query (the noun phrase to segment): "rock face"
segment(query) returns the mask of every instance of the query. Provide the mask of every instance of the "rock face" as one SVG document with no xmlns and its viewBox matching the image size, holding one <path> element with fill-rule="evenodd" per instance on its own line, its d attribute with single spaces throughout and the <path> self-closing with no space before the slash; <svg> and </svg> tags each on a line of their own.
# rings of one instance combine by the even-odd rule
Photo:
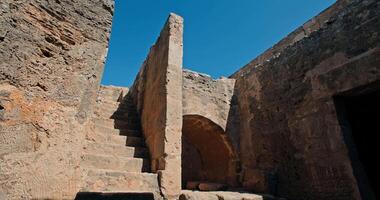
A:
<svg viewBox="0 0 380 200">
<path fill-rule="evenodd" d="M 221 192 L 223 191 L 217 192 L 206 192 L 190 191 L 184 190 L 181 195 L 179 199 L 180 200 L 273 200 L 271 199 L 276 200 L 270 196 L 264 196 L 252 194 L 241 192 Z"/>
<path fill-rule="evenodd" d="M 175 14 L 170 15 L 156 43 L 151 49 L 131 89 L 115 87 L 99 87 L 109 35 L 113 10 L 113 1 L 61 0 L 1 0 L 0 8 L 0 198 L 17 199 L 129 198 L 182 199 L 272 199 L 272 196 L 262 196 L 238 192 L 205 192 L 181 191 L 181 187 L 204 190 L 236 189 L 259 193 L 266 193 L 291 199 L 358 199 L 377 199 L 369 186 L 380 166 L 368 164 L 369 155 L 377 151 L 375 133 L 371 129 L 378 129 L 378 119 L 380 95 L 380 2 L 376 0 L 341 0 L 308 22 L 230 77 L 214 80 L 206 75 L 182 69 L 183 43 L 183 19 Z"/>
<path fill-rule="evenodd" d="M 350 134 L 346 133 L 347 126 L 341 122 L 339 116 L 340 112 L 336 104 L 337 97 L 357 96 L 379 89 L 377 84 L 380 79 L 380 50 L 379 20 L 380 2 L 375 0 L 363 1 L 339 1 L 333 6 L 310 21 L 269 50 L 230 77 L 236 79 L 235 92 L 238 104 L 238 114 L 235 116 L 241 119 L 239 128 L 240 151 L 243 173 L 242 185 L 254 191 L 261 192 L 270 190 L 276 191 L 278 195 L 294 199 L 372 199 L 370 191 L 362 187 L 362 176 L 357 175 L 358 170 L 355 166 L 356 159 L 352 147 L 347 141 Z M 369 149 L 371 142 L 369 132 L 363 132 L 359 134 L 367 134 L 367 144 Z"/>
<path fill-rule="evenodd" d="M 93 128 L 86 134 L 86 144 L 81 157 L 81 161 L 80 165 L 83 172 L 83 183 L 80 189 L 81 194 L 88 193 L 93 195 L 97 193 L 121 193 L 125 194 L 119 198 L 128 197 L 133 199 L 133 193 L 140 193 L 151 194 L 156 199 L 160 199 L 160 190 L 158 186 L 158 181 L 157 174 L 150 173 L 149 151 L 146 147 L 142 133 L 140 119 L 137 113 L 136 108 L 129 96 L 125 96 L 129 88 L 124 88 L 108 86 L 101 86 L 98 96 L 94 115 L 92 120 L 94 124 Z"/>
<path fill-rule="evenodd" d="M 82 148 L 89 119 L 92 112 L 103 68 L 104 59 L 106 54 L 113 10 L 113 1 L 105 1 L 59 0 L 55 1 L 39 0 L 25 1 L 1 0 L 0 5 L 0 150 L 0 196 L 5 196 L 11 199 L 72 199 L 79 189 L 81 174 L 78 167 Z"/>
<path fill-rule="evenodd" d="M 183 70 L 183 115 L 199 115 L 208 118 L 213 121 L 225 130 L 226 130 L 233 93 L 235 81 L 234 79 L 223 78 L 215 80 L 209 76 L 205 74 L 195 72 L 188 70 Z"/>
<path fill-rule="evenodd" d="M 207 75 L 187 70 L 183 70 L 183 118 L 182 141 L 182 185 L 186 186 L 188 182 L 197 181 L 209 181 L 221 184 L 227 184 L 230 186 L 236 186 L 238 178 L 236 172 L 238 157 L 236 153 L 236 149 L 226 131 L 229 119 L 230 111 L 230 106 L 232 99 L 235 80 L 231 79 L 223 78 L 215 80 Z"/>
<path fill-rule="evenodd" d="M 142 127 L 146 142 L 151 154 L 151 171 L 159 174 L 160 186 L 161 191 L 166 198 L 173 199 L 178 198 L 181 188 L 181 145 L 182 113 L 182 63 L 183 41 L 183 18 L 171 13 L 156 43 L 151 49 L 148 56 L 140 70 L 129 94 L 137 106 L 137 110 L 141 118 Z"/>
</svg>

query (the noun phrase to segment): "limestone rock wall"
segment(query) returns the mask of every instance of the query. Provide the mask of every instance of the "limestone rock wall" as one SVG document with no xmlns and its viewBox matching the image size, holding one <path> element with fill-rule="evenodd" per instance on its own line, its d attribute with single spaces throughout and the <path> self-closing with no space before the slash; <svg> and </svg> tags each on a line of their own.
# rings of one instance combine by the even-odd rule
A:
<svg viewBox="0 0 380 200">
<path fill-rule="evenodd" d="M 173 199 L 178 197 L 180 193 L 181 177 L 181 140 L 182 118 L 182 63 L 183 41 L 183 18 L 171 13 L 155 45 L 152 46 L 148 56 L 140 70 L 130 91 L 130 94 L 134 100 L 141 118 L 142 127 L 146 142 L 151 154 L 151 165 L 152 171 L 159 174 L 159 180 L 161 191 L 166 198 Z"/>
<path fill-rule="evenodd" d="M 42 0 L 1 0 L 0 5 L 0 144 L 0 197 L 5 196 L 11 199 L 73 199 L 79 188 L 81 177 L 78 167 L 81 152 L 87 126 L 103 69 L 104 59 L 106 55 L 113 12 L 113 1 L 103 0 L 94 1 L 86 0 L 58 0 L 54 1 Z"/>
<path fill-rule="evenodd" d="M 362 1 L 358 0 L 340 1 L 296 31 L 233 75 L 236 80 L 235 91 L 238 104 L 238 113 L 237 117 L 241 119 L 239 128 L 240 136 L 240 152 L 243 171 L 243 186 L 254 191 L 270 191 L 280 196 L 292 199 L 360 199 L 357 185 L 352 169 L 346 146 L 343 139 L 334 104 L 333 96 L 362 86 L 369 85 L 380 80 L 380 50 L 380 28 L 380 2 L 375 0 Z"/>
<path fill-rule="evenodd" d="M 194 72 L 187 70 L 183 70 L 183 115 L 199 115 L 207 118 L 213 121 L 220 126 L 225 130 L 226 130 L 229 113 L 230 109 L 230 105 L 232 100 L 235 81 L 234 79 L 224 78 L 219 79 L 215 80 L 209 76 L 205 74 Z"/>
<path fill-rule="evenodd" d="M 235 132 L 230 127 L 232 119 L 231 116 L 232 103 L 235 80 L 233 79 L 223 78 L 215 80 L 208 75 L 190 71 L 191 70 L 183 70 L 183 109 L 184 121 L 182 132 L 183 148 L 186 151 L 182 153 L 182 170 L 183 178 L 195 181 L 204 181 L 226 183 L 230 186 L 234 186 L 238 185 L 237 172 L 238 157 L 237 152 L 238 141 L 231 140 L 238 137 L 232 137 Z"/>
</svg>

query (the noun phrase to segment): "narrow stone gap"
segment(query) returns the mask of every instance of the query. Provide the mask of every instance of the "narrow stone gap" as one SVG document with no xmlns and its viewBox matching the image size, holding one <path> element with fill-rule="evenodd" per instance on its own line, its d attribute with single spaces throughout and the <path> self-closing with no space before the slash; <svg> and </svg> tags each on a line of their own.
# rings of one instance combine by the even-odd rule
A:
<svg viewBox="0 0 380 200">
<path fill-rule="evenodd" d="M 40 49 L 42 53 L 44 56 L 49 58 L 54 56 L 55 55 L 48 50 L 46 49 Z"/>
</svg>

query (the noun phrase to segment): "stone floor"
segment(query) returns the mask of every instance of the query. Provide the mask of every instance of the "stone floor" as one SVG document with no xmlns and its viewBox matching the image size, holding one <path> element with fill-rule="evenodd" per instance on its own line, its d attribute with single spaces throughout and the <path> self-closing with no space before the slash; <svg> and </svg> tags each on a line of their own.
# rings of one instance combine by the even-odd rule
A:
<svg viewBox="0 0 380 200">
<path fill-rule="evenodd" d="M 225 191 L 205 192 L 199 191 L 183 190 L 179 200 L 286 200 L 284 199 L 279 199 L 269 195 L 260 195 L 243 192 L 233 192 Z"/>
</svg>

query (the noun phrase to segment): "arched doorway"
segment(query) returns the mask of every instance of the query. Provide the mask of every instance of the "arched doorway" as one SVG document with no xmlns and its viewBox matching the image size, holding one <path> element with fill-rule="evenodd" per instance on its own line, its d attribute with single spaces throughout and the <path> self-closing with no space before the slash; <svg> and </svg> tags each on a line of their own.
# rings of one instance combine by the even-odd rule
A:
<svg viewBox="0 0 380 200">
<path fill-rule="evenodd" d="M 199 115 L 183 115 L 182 142 L 182 187 L 185 188 L 188 182 L 200 182 L 226 184 L 228 186 L 232 186 L 236 185 L 236 155 L 229 140 L 224 130 L 218 125 L 209 119 Z"/>
</svg>

